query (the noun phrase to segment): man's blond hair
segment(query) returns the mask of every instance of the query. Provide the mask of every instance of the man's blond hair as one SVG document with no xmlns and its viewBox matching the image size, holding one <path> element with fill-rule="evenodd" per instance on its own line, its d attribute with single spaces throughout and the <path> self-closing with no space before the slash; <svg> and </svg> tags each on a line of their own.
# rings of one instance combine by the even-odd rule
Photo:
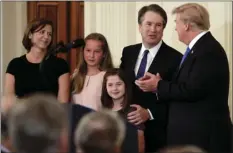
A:
<svg viewBox="0 0 233 153">
<path fill-rule="evenodd" d="M 180 18 L 185 24 L 188 23 L 194 28 L 197 28 L 201 30 L 209 30 L 210 27 L 209 14 L 205 7 L 196 3 L 187 3 L 173 9 L 172 14 L 179 14 L 180 16 Z"/>
</svg>

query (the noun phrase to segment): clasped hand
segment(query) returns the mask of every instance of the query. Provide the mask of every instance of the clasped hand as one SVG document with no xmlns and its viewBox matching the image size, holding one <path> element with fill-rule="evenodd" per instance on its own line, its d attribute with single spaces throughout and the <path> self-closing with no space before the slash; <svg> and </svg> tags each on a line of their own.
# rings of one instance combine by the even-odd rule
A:
<svg viewBox="0 0 233 153">
<path fill-rule="evenodd" d="M 161 79 L 162 81 L 162 79 L 159 73 L 158 73 L 155 75 L 148 72 L 146 72 L 144 76 L 139 79 L 135 81 L 135 83 L 139 88 L 145 92 L 155 92 L 157 89 L 158 83 Z"/>
</svg>

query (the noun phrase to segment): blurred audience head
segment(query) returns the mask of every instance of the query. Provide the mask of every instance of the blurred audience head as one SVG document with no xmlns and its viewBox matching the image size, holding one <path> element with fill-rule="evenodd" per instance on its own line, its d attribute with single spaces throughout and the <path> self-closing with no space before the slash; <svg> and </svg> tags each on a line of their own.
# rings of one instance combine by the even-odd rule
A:
<svg viewBox="0 0 233 153">
<path fill-rule="evenodd" d="M 35 94 L 31 96 L 24 99 L 20 99 L 11 109 L 10 108 L 8 121 L 9 129 L 9 135 L 16 152 L 23 153 L 50 153 L 67 152 L 68 140 L 67 119 L 67 115 L 63 106 L 58 102 L 56 98 L 50 95 L 44 94 Z"/>
<path fill-rule="evenodd" d="M 9 151 L 9 152 L 13 151 L 12 145 L 10 140 L 9 135 L 7 121 L 7 116 L 5 115 L 1 115 L 1 151 L 6 151 L 4 152 Z"/>
<path fill-rule="evenodd" d="M 1 115 L 3 116 L 7 116 L 9 110 L 15 103 L 17 99 L 14 95 L 10 94 L 4 94 L 1 98 Z"/>
<path fill-rule="evenodd" d="M 12 145 L 12 144 L 9 137 L 9 131 L 7 122 L 8 120 L 8 113 L 12 106 L 15 104 L 16 98 L 14 95 L 8 94 L 4 94 L 1 98 L 1 129 L 1 151 L 6 152 L 12 152 L 14 151 Z"/>
<path fill-rule="evenodd" d="M 159 153 L 206 153 L 205 151 L 198 147 L 193 145 L 182 145 L 177 146 L 170 146 L 160 150 Z"/>
<path fill-rule="evenodd" d="M 75 144 L 77 148 L 77 152 L 80 153 L 120 153 L 121 151 L 121 146 L 125 136 L 125 125 L 123 121 L 119 115 L 117 113 L 110 110 L 103 110 L 99 112 L 93 112 L 86 115 L 82 118 L 76 129 L 75 134 Z"/>
</svg>

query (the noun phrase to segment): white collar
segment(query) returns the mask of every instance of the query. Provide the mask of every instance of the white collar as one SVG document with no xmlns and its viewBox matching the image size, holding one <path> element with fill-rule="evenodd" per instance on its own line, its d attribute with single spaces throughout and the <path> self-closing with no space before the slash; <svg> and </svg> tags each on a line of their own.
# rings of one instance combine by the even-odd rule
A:
<svg viewBox="0 0 233 153">
<path fill-rule="evenodd" d="M 143 56 L 143 54 L 145 50 L 149 50 L 149 52 L 153 58 L 155 57 L 162 44 L 162 40 L 160 40 L 160 42 L 156 45 L 153 47 L 149 49 L 145 47 L 143 43 L 142 44 L 141 50 L 139 56 Z"/>
<path fill-rule="evenodd" d="M 191 49 L 192 49 L 192 48 L 199 39 L 209 31 L 204 31 L 200 33 L 189 43 L 188 47 Z"/>
</svg>

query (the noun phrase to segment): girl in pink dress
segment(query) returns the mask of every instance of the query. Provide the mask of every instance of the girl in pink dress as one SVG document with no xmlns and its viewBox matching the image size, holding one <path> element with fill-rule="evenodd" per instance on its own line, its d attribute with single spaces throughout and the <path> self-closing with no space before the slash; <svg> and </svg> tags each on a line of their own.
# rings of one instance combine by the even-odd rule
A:
<svg viewBox="0 0 233 153">
<path fill-rule="evenodd" d="M 84 49 L 80 52 L 79 57 L 78 64 L 72 76 L 72 85 L 73 95 L 72 97 L 73 103 L 82 105 L 89 108 L 96 110 L 99 110 L 101 107 L 101 101 L 100 99 L 101 95 L 102 83 L 105 72 L 108 68 L 113 68 L 112 60 L 108 44 L 106 39 L 102 34 L 98 33 L 90 33 L 85 39 L 85 44 Z"/>
</svg>

